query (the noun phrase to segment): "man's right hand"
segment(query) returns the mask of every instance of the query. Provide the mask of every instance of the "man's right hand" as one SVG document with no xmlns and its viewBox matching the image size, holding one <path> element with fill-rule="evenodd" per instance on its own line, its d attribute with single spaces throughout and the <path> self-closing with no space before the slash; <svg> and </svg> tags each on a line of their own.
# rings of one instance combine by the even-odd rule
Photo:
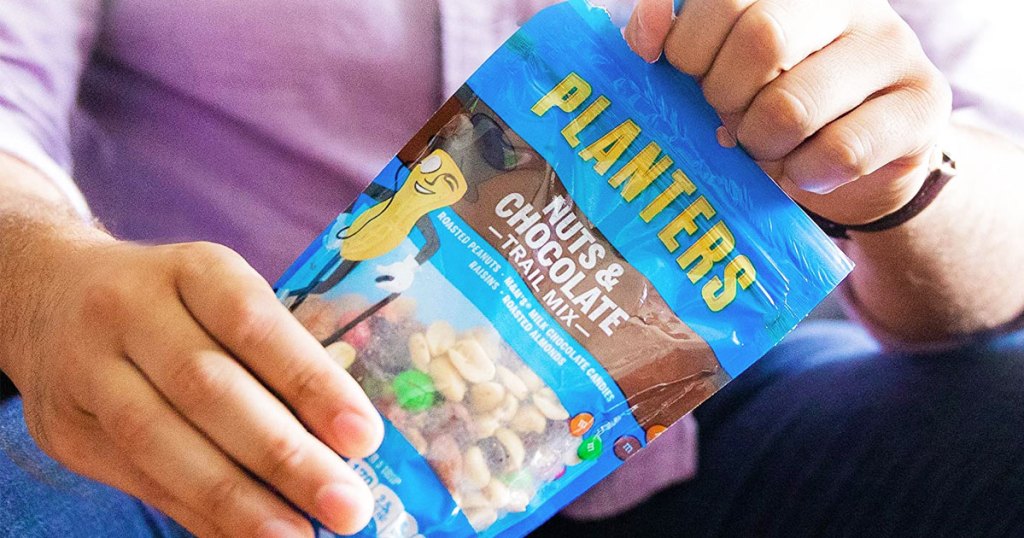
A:
<svg viewBox="0 0 1024 538">
<path fill-rule="evenodd" d="M 312 528 L 299 511 L 308 512 L 337 533 L 354 533 L 369 521 L 373 505 L 369 489 L 339 456 L 364 457 L 380 445 L 383 423 L 360 387 L 276 299 L 270 287 L 240 256 L 225 247 L 206 243 L 148 246 L 116 241 L 95 230 L 69 240 L 55 230 L 35 234 L 17 247 L 18 267 L 0 288 L 0 365 L 21 391 L 29 431 L 45 452 L 76 472 L 117 487 L 158 508 L 200 536 L 310 536 Z"/>
</svg>

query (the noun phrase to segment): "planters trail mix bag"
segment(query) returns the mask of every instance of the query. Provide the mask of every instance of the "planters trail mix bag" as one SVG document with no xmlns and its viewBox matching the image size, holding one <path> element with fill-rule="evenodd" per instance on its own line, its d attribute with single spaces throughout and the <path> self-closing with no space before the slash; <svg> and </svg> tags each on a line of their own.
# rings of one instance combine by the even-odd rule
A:
<svg viewBox="0 0 1024 538">
<path fill-rule="evenodd" d="M 543 10 L 512 37 L 459 89 L 360 195 L 305 251 L 276 285 L 278 296 L 360 383 L 385 418 L 385 440 L 377 453 L 351 463 L 375 493 L 375 515 L 364 536 L 523 536 L 645 446 L 769 350 L 849 273 L 852 264 L 742 150 L 720 147 L 714 135 L 720 122 L 695 82 L 663 61 L 651 66 L 632 53 L 604 11 L 575 0 Z M 334 536 L 317 525 L 319 536 Z"/>
</svg>

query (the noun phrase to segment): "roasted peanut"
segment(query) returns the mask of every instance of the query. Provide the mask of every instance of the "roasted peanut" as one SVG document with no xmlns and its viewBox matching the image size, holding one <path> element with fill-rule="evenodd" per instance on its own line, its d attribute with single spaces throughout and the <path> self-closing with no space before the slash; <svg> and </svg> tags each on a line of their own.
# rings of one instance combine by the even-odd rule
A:
<svg viewBox="0 0 1024 538">
<path fill-rule="evenodd" d="M 475 416 L 470 425 L 473 435 L 477 440 L 493 436 L 495 432 L 502 424 L 493 413 L 487 413 Z"/>
<path fill-rule="evenodd" d="M 545 432 L 547 425 L 547 419 L 534 405 L 528 404 L 523 404 L 509 423 L 513 430 L 524 433 L 535 433 L 539 434 Z"/>
<path fill-rule="evenodd" d="M 492 478 L 490 482 L 483 489 L 483 494 L 493 507 L 498 508 L 504 507 L 510 501 L 509 489 L 505 484 L 496 478 Z"/>
<path fill-rule="evenodd" d="M 489 358 L 479 343 L 472 339 L 459 340 L 447 353 L 453 365 L 466 380 L 475 383 L 481 383 L 493 379 L 496 371 L 495 363 Z"/>
<path fill-rule="evenodd" d="M 495 416 L 503 423 L 507 423 L 514 417 L 518 410 L 520 401 L 511 394 L 507 392 L 500 407 L 495 410 Z"/>
<path fill-rule="evenodd" d="M 410 428 L 402 432 L 403 435 L 410 444 L 421 454 L 426 453 L 430 447 L 422 433 L 418 429 Z"/>
<path fill-rule="evenodd" d="M 456 334 L 454 329 L 447 321 L 439 320 L 430 324 L 427 328 L 425 337 L 432 355 L 437 356 L 445 353 L 455 342 Z"/>
<path fill-rule="evenodd" d="M 508 470 L 513 471 L 517 470 L 521 468 L 525 459 L 525 449 L 521 438 L 514 432 L 506 428 L 500 428 L 495 432 L 494 436 L 502 445 L 505 449 L 508 456 Z"/>
<path fill-rule="evenodd" d="M 498 366 L 496 370 L 497 376 L 500 381 L 512 395 L 521 400 L 526 399 L 529 393 L 529 389 L 520 377 L 504 366 Z"/>
<path fill-rule="evenodd" d="M 481 491 L 471 491 L 465 495 L 465 496 L 458 505 L 464 510 L 475 508 L 486 507 L 492 506 L 490 501 Z"/>
<path fill-rule="evenodd" d="M 428 342 L 424 334 L 418 332 L 411 335 L 408 342 L 408 347 L 410 355 L 410 359 L 414 367 L 424 372 L 428 372 L 429 364 L 431 360 L 431 354 Z"/>
<path fill-rule="evenodd" d="M 489 381 L 476 384 L 470 388 L 469 399 L 474 411 L 478 413 L 487 413 L 501 406 L 506 396 L 506 390 L 504 386 L 496 382 Z"/>
<path fill-rule="evenodd" d="M 568 419 L 569 415 L 565 408 L 562 406 L 554 392 L 549 388 L 545 387 L 537 391 L 533 395 L 532 400 L 534 404 L 544 416 L 551 420 L 559 421 Z"/>
<path fill-rule="evenodd" d="M 489 327 L 478 327 L 467 332 L 466 336 L 477 341 L 485 352 L 491 359 L 496 361 L 501 355 L 501 338 L 497 331 Z"/>
<path fill-rule="evenodd" d="M 497 511 L 489 507 L 482 507 L 465 510 L 464 512 L 471 525 L 475 530 L 480 531 L 486 529 L 492 525 L 497 521 Z"/>
<path fill-rule="evenodd" d="M 506 505 L 506 509 L 510 512 L 524 512 L 527 508 L 532 497 L 530 493 L 526 491 L 518 489 L 510 489 L 509 496 L 509 501 Z"/>
<path fill-rule="evenodd" d="M 475 445 L 468 448 L 465 453 L 462 461 L 466 479 L 473 485 L 478 488 L 482 488 L 488 484 L 491 478 L 491 474 L 488 466 L 482 451 L 478 446 Z"/>
<path fill-rule="evenodd" d="M 325 348 L 331 358 L 346 370 L 355 362 L 357 352 L 354 347 L 345 341 L 338 341 L 329 345 Z"/>
<path fill-rule="evenodd" d="M 439 356 L 430 361 L 428 369 L 437 391 L 448 400 L 454 402 L 459 402 L 463 401 L 467 388 L 466 383 L 452 364 L 447 356 Z"/>
<path fill-rule="evenodd" d="M 524 383 L 528 390 L 533 391 L 540 389 L 544 386 L 543 382 L 537 374 L 530 368 L 524 365 L 524 366 L 518 369 L 517 374 Z"/>
</svg>

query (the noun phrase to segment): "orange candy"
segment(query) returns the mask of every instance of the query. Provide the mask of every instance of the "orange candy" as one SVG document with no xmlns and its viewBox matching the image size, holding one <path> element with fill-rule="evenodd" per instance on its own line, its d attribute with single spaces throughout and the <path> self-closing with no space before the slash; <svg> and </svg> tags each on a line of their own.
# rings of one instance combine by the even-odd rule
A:
<svg viewBox="0 0 1024 538">
<path fill-rule="evenodd" d="M 572 435 L 578 437 L 582 437 L 593 426 L 594 420 L 591 414 L 585 412 L 575 415 L 570 421 L 569 426 L 569 430 Z"/>
<path fill-rule="evenodd" d="M 649 444 L 651 442 L 663 433 L 668 427 L 661 425 L 653 425 L 646 430 L 646 440 Z"/>
</svg>

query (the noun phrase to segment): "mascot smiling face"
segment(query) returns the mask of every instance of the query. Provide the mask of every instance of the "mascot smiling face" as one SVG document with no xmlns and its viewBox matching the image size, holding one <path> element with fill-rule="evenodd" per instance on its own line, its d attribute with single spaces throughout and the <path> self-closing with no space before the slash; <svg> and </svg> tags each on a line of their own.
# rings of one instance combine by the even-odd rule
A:
<svg viewBox="0 0 1024 538">
<path fill-rule="evenodd" d="M 407 237 L 418 220 L 429 212 L 452 205 L 462 199 L 468 189 L 466 178 L 452 157 L 444 149 L 435 149 L 411 168 L 408 178 L 392 198 L 367 209 L 350 224 L 341 239 L 342 257 L 347 260 L 358 261 L 374 258 L 386 253 L 397 247 Z"/>
</svg>

